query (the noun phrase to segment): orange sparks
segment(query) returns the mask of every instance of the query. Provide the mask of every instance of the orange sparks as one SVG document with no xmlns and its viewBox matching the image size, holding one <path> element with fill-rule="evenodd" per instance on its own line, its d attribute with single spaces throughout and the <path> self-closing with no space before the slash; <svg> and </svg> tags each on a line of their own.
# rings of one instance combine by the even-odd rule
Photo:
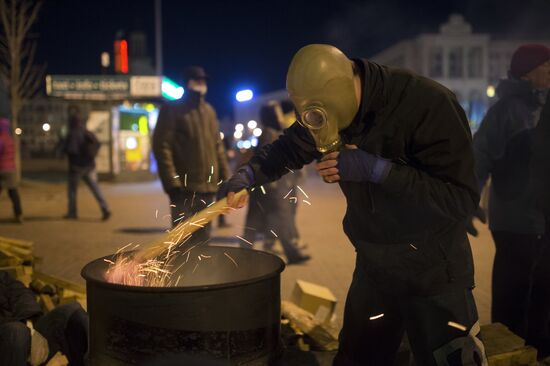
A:
<svg viewBox="0 0 550 366">
<path fill-rule="evenodd" d="M 245 239 L 237 235 L 236 236 L 236 237 L 243 241 L 251 246 L 253 246 L 253 243 L 252 243 Z"/>
<path fill-rule="evenodd" d="M 238 268 L 238 264 L 237 263 L 230 255 L 225 252 L 224 251 L 224 255 L 230 259 L 236 267 L 237 268 Z"/>
</svg>

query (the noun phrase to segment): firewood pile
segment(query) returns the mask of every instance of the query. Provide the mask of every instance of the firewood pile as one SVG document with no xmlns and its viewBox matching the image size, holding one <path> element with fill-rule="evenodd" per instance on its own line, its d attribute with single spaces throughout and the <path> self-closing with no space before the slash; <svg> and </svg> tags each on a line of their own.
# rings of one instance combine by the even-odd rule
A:
<svg viewBox="0 0 550 366">
<path fill-rule="evenodd" d="M 33 255 L 33 242 L 3 237 L 0 237 L 0 271 L 6 271 L 13 277 L 31 289 L 36 295 L 38 303 L 42 306 L 42 310 L 47 313 L 55 308 L 56 306 L 72 302 L 79 302 L 84 309 L 86 309 L 86 291 L 84 286 L 48 275 L 38 270 L 42 259 Z M 57 353 L 48 363 L 47 366 L 65 366 L 68 364 L 67 360 L 61 353 Z"/>
</svg>

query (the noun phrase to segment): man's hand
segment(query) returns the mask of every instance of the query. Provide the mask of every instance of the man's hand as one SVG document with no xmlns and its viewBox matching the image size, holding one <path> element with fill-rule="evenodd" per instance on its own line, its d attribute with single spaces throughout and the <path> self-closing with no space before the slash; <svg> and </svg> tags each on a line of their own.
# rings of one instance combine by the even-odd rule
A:
<svg viewBox="0 0 550 366">
<path fill-rule="evenodd" d="M 322 157 L 321 161 L 316 164 L 316 169 L 323 180 L 328 183 L 337 183 L 340 179 L 338 167 L 338 160 L 339 152 L 333 152 Z"/>
<path fill-rule="evenodd" d="M 227 194 L 227 202 L 229 207 L 238 209 L 243 207 L 246 205 L 248 198 L 248 194 L 241 196 L 237 201 L 235 198 L 235 193 L 239 192 L 244 189 L 249 189 L 254 183 L 254 174 L 252 169 L 249 165 L 245 165 L 236 172 L 224 185 L 223 189 Z"/>
<path fill-rule="evenodd" d="M 466 229 L 469 234 L 475 237 L 477 237 L 479 233 L 478 231 L 473 224 L 474 218 L 478 218 L 481 222 L 485 224 L 487 221 L 486 217 L 485 212 L 479 205 L 476 211 L 475 211 L 471 217 L 467 220 L 466 225 Z"/>
</svg>

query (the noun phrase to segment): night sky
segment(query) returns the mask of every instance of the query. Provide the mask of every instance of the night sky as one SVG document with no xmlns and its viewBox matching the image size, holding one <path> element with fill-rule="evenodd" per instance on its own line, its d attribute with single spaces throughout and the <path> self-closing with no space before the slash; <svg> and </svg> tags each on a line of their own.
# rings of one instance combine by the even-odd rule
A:
<svg viewBox="0 0 550 366">
<path fill-rule="evenodd" d="M 550 0 L 464 0 L 440 1 L 414 0 L 338 1 L 334 0 L 300 1 L 263 1 L 163 0 L 164 74 L 179 82 L 182 68 L 190 64 L 202 64 L 211 76 L 208 98 L 222 116 L 230 113 L 235 91 L 242 87 L 249 87 L 258 93 L 284 88 L 286 69 L 293 54 L 302 46 L 309 43 L 330 43 L 340 48 L 351 57 L 368 57 L 402 39 L 413 37 L 420 32 L 436 32 L 440 24 L 446 21 L 452 12 L 462 13 L 473 26 L 475 32 L 488 32 L 502 38 L 511 37 L 550 38 Z M 38 61 L 47 63 L 47 72 L 53 74 L 98 74 L 100 70 L 99 61 L 102 50 L 112 52 L 112 44 L 118 30 L 144 30 L 148 36 L 148 47 L 154 62 L 154 0 L 45 0 L 32 36 L 38 40 Z"/>
</svg>

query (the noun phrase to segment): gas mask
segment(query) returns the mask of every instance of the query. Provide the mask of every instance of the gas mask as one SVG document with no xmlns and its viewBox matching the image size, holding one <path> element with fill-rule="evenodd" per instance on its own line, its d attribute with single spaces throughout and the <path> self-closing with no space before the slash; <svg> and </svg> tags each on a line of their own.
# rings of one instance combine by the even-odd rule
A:
<svg viewBox="0 0 550 366">
<path fill-rule="evenodd" d="M 300 124 L 309 130 L 315 142 L 317 150 L 324 154 L 338 150 L 342 143 L 338 132 L 349 126 L 360 108 L 355 89 L 355 81 L 352 62 L 338 49 L 329 45 L 313 44 L 304 47 L 297 52 L 291 62 L 287 75 L 287 91 L 296 109 L 297 119 Z"/>
</svg>

